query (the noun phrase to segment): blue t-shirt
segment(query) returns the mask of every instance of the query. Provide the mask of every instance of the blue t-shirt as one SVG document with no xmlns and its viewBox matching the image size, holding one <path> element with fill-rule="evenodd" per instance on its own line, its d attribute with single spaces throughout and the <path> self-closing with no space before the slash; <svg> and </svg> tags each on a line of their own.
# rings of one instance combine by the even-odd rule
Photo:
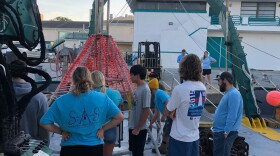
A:
<svg viewBox="0 0 280 156">
<path fill-rule="evenodd" d="M 228 135 L 230 131 L 237 131 L 240 129 L 243 109 L 243 100 L 241 95 L 239 91 L 235 88 L 232 88 L 227 91 L 226 92 L 219 103 L 219 104 L 215 112 L 214 120 L 213 125 L 213 131 L 216 132 L 226 132 Z"/>
<path fill-rule="evenodd" d="M 55 101 L 50 108 L 46 114 L 41 118 L 40 122 L 43 124 L 51 124 L 56 123 L 60 126 L 62 130 L 70 133 L 71 135 L 68 140 L 61 140 L 61 146 L 82 145 L 94 146 L 95 145 L 104 144 L 103 140 L 99 140 L 96 134 L 98 129 L 105 123 L 107 118 L 111 118 L 116 115 L 120 113 L 119 109 L 108 96 L 102 93 L 94 91 L 88 91 L 90 92 L 80 94 L 80 96 L 75 96 L 71 93 L 62 96 Z"/>
<path fill-rule="evenodd" d="M 211 69 L 211 63 L 217 60 L 215 60 L 215 59 L 210 56 L 208 56 L 208 58 L 207 56 L 204 60 L 203 57 L 201 58 L 202 64 L 202 68 L 205 69 Z"/>
<path fill-rule="evenodd" d="M 177 58 L 177 63 L 181 63 L 180 62 L 184 56 L 187 56 L 185 55 L 180 54 Z"/>
<path fill-rule="evenodd" d="M 123 103 L 123 100 L 119 91 L 118 90 L 114 90 L 109 88 L 106 88 L 106 93 L 109 98 L 116 104 L 117 107 L 118 105 Z M 98 88 L 96 89 L 94 90 L 100 92 L 100 88 Z"/>
<path fill-rule="evenodd" d="M 154 102 L 155 104 L 155 108 L 157 109 L 163 114 L 165 109 L 165 105 L 164 105 L 165 103 L 170 97 L 166 92 L 160 89 L 157 89 L 156 93 L 155 94 Z"/>
</svg>

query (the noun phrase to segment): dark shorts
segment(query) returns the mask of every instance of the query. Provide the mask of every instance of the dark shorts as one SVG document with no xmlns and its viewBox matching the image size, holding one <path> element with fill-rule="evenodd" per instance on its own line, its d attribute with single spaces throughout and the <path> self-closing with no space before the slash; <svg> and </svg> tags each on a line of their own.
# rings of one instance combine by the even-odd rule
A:
<svg viewBox="0 0 280 156">
<path fill-rule="evenodd" d="M 173 121 L 170 117 L 167 117 L 166 122 L 165 120 L 165 124 L 163 128 L 163 136 L 169 137 L 170 134 Z"/>
<path fill-rule="evenodd" d="M 203 75 L 210 75 L 211 73 L 211 69 L 203 69 Z"/>
<path fill-rule="evenodd" d="M 103 144 L 100 145 L 92 146 L 79 145 L 73 146 L 63 146 L 61 147 L 60 156 L 79 156 L 77 155 L 82 156 L 103 156 Z"/>
<path fill-rule="evenodd" d="M 170 138 L 168 146 L 168 156 L 199 156 L 199 140 L 198 140 L 191 142 L 185 142 L 179 141 L 171 137 Z"/>
<path fill-rule="evenodd" d="M 115 144 L 117 136 L 117 127 L 114 127 L 104 132 L 104 140 L 105 144 Z"/>
</svg>

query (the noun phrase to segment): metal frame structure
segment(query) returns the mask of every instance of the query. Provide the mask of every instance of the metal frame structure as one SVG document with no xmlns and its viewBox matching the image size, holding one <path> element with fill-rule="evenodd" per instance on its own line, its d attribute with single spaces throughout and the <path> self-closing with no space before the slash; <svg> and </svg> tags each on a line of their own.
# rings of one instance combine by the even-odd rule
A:
<svg viewBox="0 0 280 156">
<path fill-rule="evenodd" d="M 161 69 L 162 68 L 161 63 L 160 45 L 160 43 L 158 42 L 151 42 L 145 41 L 147 42 L 139 42 L 138 45 L 138 59 L 137 64 L 140 64 L 149 71 L 153 72 L 157 74 L 159 79 L 160 79 L 162 74 L 160 73 L 162 72 Z M 142 50 L 142 46 L 146 47 L 145 48 L 144 51 Z"/>
</svg>

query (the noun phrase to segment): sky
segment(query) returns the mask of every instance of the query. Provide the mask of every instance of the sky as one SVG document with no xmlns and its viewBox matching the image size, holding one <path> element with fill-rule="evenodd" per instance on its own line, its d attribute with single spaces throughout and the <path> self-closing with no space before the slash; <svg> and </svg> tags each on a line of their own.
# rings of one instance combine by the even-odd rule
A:
<svg viewBox="0 0 280 156">
<path fill-rule="evenodd" d="M 74 21 L 89 21 L 90 19 L 89 14 L 90 16 L 90 11 L 88 11 L 92 8 L 92 4 L 94 0 L 37 0 L 37 2 L 39 9 L 40 13 L 43 14 L 43 20 L 49 20 L 54 18 L 58 16 L 61 16 L 69 18 Z M 115 18 L 118 13 L 119 15 L 117 16 L 124 16 L 125 14 L 129 14 L 131 15 L 133 13 L 130 13 L 130 8 L 125 4 L 127 4 L 126 0 L 110 0 L 111 2 L 111 7 L 110 11 L 113 15 Z M 106 18 L 106 12 L 107 8 L 105 4 L 104 10 L 105 8 L 104 15 L 105 20 Z"/>
</svg>

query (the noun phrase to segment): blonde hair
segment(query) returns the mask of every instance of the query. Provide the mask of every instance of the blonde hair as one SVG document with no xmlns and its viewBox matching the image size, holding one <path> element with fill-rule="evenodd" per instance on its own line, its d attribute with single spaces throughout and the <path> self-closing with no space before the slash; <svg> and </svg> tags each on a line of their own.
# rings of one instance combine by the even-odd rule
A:
<svg viewBox="0 0 280 156">
<path fill-rule="evenodd" d="M 93 88 L 101 88 L 100 92 L 101 91 L 103 93 L 107 92 L 106 91 L 105 80 L 105 78 L 102 72 L 97 70 L 91 73 L 91 77 L 93 82 Z"/>
<path fill-rule="evenodd" d="M 92 86 L 92 81 L 90 75 L 90 71 L 85 67 L 77 67 L 73 73 L 72 78 L 74 85 L 74 87 L 72 91 L 74 95 L 78 96 L 82 93 L 84 93 L 90 90 Z"/>
</svg>

